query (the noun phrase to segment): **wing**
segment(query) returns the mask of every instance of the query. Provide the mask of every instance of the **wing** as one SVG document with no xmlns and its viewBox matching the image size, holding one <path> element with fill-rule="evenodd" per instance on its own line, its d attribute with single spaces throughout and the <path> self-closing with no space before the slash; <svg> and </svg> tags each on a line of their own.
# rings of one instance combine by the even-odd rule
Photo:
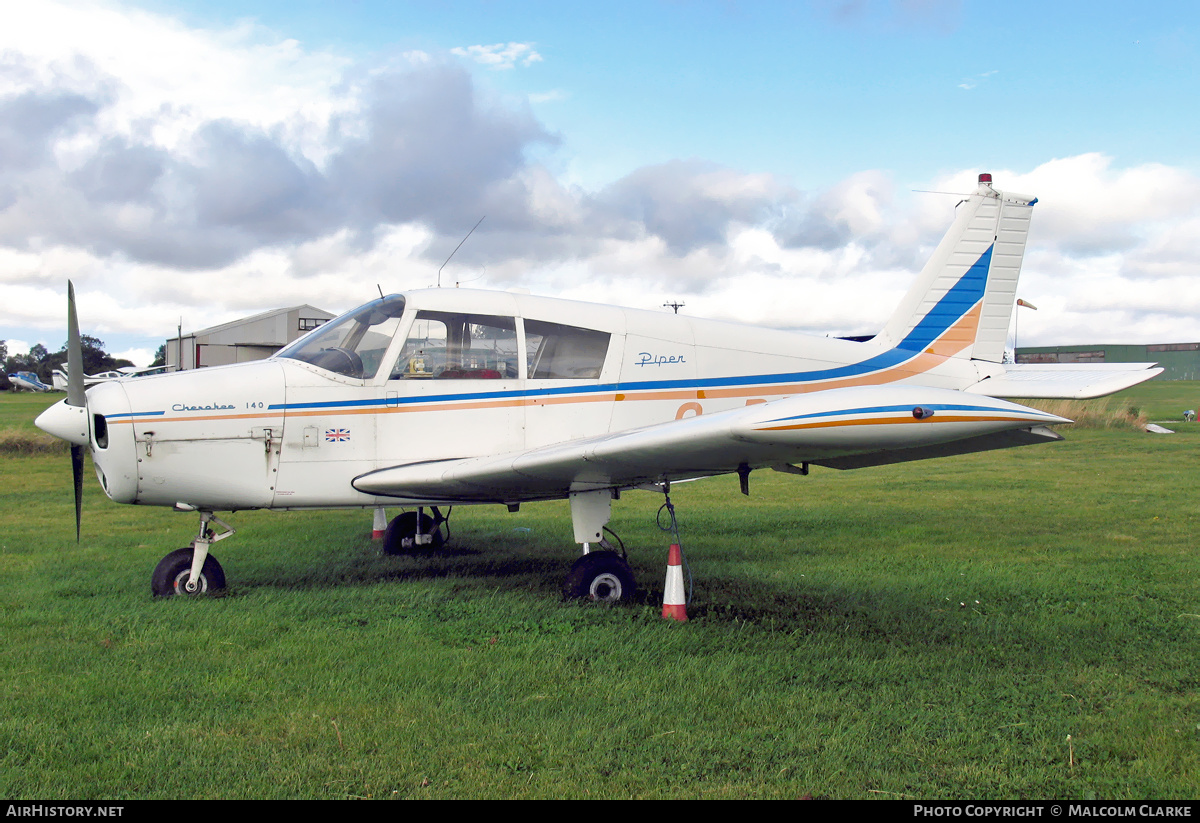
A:
<svg viewBox="0 0 1200 823">
<path fill-rule="evenodd" d="M 1113 393 L 1150 379 L 1164 371 L 1153 363 L 1103 363 L 1095 364 L 1005 364 L 1003 374 L 987 378 L 967 388 L 967 392 L 994 397 L 1007 397 L 1053 399 L 1088 399 Z"/>
<path fill-rule="evenodd" d="M 796 462 L 852 468 L 1060 439 L 1043 426 L 1069 420 L 1002 400 L 969 395 L 956 391 L 915 386 L 875 386 L 831 390 L 789 397 L 726 411 L 506 454 L 403 464 L 366 473 L 352 482 L 363 493 L 431 503 L 476 502 L 511 502 L 565 497 L 571 491 L 604 488 L 628 488 L 664 480 L 679 480 L 767 467 L 789 470 Z"/>
</svg>

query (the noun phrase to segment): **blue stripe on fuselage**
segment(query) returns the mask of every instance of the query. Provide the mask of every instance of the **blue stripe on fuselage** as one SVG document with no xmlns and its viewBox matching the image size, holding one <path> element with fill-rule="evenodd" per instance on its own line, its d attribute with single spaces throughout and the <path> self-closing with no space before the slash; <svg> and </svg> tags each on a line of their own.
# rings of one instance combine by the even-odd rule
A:
<svg viewBox="0 0 1200 823">
<path fill-rule="evenodd" d="M 156 411 L 149 411 L 113 414 L 105 415 L 106 420 L 111 421 L 116 421 L 128 418 L 135 418 L 153 416 L 162 416 L 166 413 L 163 409 Z"/>
<path fill-rule="evenodd" d="M 601 384 L 503 391 L 460 393 L 360 400 L 283 404 L 272 404 L 268 408 L 272 410 L 335 409 L 398 406 L 442 402 L 508 399 L 599 393 L 751 386 L 793 382 L 811 382 L 859 376 L 899 365 L 915 357 L 915 352 L 892 349 L 858 363 L 821 370 L 789 373 Z"/>
</svg>

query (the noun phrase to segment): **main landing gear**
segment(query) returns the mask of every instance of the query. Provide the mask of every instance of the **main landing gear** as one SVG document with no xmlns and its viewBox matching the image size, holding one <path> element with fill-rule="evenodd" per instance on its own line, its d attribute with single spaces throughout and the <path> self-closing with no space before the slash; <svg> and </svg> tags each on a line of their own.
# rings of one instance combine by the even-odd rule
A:
<svg viewBox="0 0 1200 823">
<path fill-rule="evenodd" d="M 224 572 L 216 558 L 209 553 L 209 546 L 234 534 L 234 529 L 208 511 L 201 511 L 201 521 L 198 535 L 187 548 L 183 548 L 170 553 L 159 562 L 152 575 L 151 586 L 153 595 L 157 597 L 181 595 L 199 596 L 223 590 L 226 584 Z M 224 530 L 218 533 L 211 527 L 214 523 Z"/>
<path fill-rule="evenodd" d="M 563 596 L 568 599 L 587 599 L 610 603 L 632 600 L 636 591 L 636 583 L 633 571 L 621 553 L 614 550 L 603 534 L 611 515 L 611 504 L 615 491 L 608 489 L 572 492 L 569 497 L 576 543 L 582 544 L 584 553 L 573 565 L 563 584 Z M 591 543 L 598 543 L 601 548 L 597 551 L 591 551 Z"/>
<path fill-rule="evenodd" d="M 445 517 L 437 507 L 431 507 L 432 516 L 425 514 L 425 510 L 422 506 L 414 512 L 405 512 L 392 519 L 388 525 L 383 538 L 383 553 L 390 555 L 411 554 L 421 552 L 435 552 L 441 549 L 446 539 L 443 529 L 448 520 L 448 513 Z"/>
<path fill-rule="evenodd" d="M 563 594 L 565 599 L 587 599 L 601 602 L 612 603 L 631 600 L 636 590 L 636 582 L 632 569 L 624 558 L 614 550 L 589 551 L 575 562 L 563 583 Z"/>
</svg>

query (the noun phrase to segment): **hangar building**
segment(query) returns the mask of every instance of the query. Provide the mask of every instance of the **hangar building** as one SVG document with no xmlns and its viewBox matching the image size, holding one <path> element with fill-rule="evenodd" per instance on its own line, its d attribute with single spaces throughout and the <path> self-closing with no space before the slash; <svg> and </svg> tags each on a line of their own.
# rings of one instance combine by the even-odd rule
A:
<svg viewBox="0 0 1200 823">
<path fill-rule="evenodd" d="M 1144 345 L 1104 344 L 1018 348 L 1015 355 L 1017 363 L 1094 363 L 1155 362 L 1165 370 L 1155 380 L 1200 380 L 1200 342 L 1187 343 L 1154 344 Z"/>
<path fill-rule="evenodd" d="M 264 359 L 311 330 L 331 320 L 335 315 L 327 311 L 307 305 L 277 309 L 166 340 L 166 362 L 170 370 L 208 367 Z"/>
</svg>

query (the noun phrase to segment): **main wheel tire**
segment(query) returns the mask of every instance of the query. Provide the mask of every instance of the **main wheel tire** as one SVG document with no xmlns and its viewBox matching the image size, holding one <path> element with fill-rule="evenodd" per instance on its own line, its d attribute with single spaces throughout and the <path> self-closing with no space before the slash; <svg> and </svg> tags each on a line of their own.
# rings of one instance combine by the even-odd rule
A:
<svg viewBox="0 0 1200 823">
<path fill-rule="evenodd" d="M 165 556 L 156 567 L 152 575 L 151 587 L 154 596 L 159 597 L 180 595 L 185 596 L 201 596 L 223 590 L 226 586 L 225 574 L 217 559 L 209 553 L 202 567 L 197 593 L 192 594 L 186 591 L 185 585 L 190 575 L 194 549 L 190 547 L 177 550 Z"/>
<path fill-rule="evenodd" d="M 438 522 L 434 518 L 422 513 L 419 517 L 417 512 L 405 512 L 390 520 L 383 538 L 383 553 L 390 555 L 398 555 L 436 552 L 442 548 L 445 540 Z M 431 542 L 423 545 L 416 545 L 415 540 L 419 529 L 420 534 L 431 535 Z"/>
<path fill-rule="evenodd" d="M 613 551 L 594 551 L 580 557 L 573 565 L 563 584 L 563 596 L 568 599 L 584 598 L 601 602 L 612 603 L 631 600 L 636 592 L 635 577 L 628 563 Z"/>
</svg>

